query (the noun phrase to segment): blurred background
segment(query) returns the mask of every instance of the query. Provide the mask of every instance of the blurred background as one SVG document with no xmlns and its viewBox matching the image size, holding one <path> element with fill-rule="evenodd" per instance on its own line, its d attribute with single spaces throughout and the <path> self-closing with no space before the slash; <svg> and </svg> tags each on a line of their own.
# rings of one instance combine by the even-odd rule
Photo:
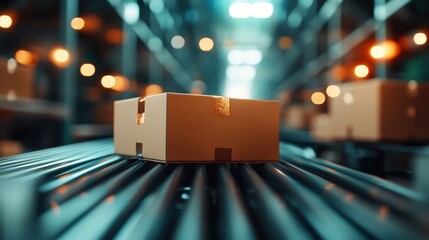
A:
<svg viewBox="0 0 429 240">
<path fill-rule="evenodd" d="M 252 1 L 218 0 L 203 1 L 193 0 L 105 0 L 89 1 L 67 0 L 55 1 L 5 0 L 0 3 L 0 151 L 2 156 L 112 135 L 113 100 L 169 92 L 220 95 L 242 98 L 279 100 L 282 106 L 281 123 L 285 138 L 297 143 L 311 141 L 310 131 L 313 116 L 327 111 L 329 101 L 340 94 L 339 84 L 344 82 L 365 81 L 372 78 L 396 79 L 420 83 L 429 78 L 427 36 L 429 17 L 429 4 L 424 0 L 257 0 Z"/>
</svg>

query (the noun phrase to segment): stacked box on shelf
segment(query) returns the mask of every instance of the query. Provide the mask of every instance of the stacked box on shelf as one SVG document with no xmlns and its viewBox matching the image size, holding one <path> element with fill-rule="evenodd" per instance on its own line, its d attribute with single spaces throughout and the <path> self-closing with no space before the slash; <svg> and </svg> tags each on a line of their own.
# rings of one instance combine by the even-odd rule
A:
<svg viewBox="0 0 429 240">
<path fill-rule="evenodd" d="M 309 129 L 313 118 L 316 116 L 319 111 L 319 110 L 316 106 L 304 104 L 295 104 L 286 107 L 283 119 L 283 123 L 288 127 L 296 129 Z"/>
<path fill-rule="evenodd" d="M 408 82 L 402 81 L 375 79 L 373 80 L 347 83 L 340 85 L 341 93 L 337 98 L 331 98 L 329 107 L 330 113 L 329 119 L 332 138 L 340 140 L 347 139 L 363 141 L 418 141 L 429 140 L 429 112 L 426 105 L 429 101 L 429 84 L 419 84 L 413 80 Z"/>
<path fill-rule="evenodd" d="M 6 60 L 0 58 L 0 95 L 6 96 L 10 99 L 15 99 L 18 97 L 29 98 L 33 98 L 33 80 L 34 72 L 31 68 L 24 66 L 20 65 L 13 59 Z"/>
</svg>

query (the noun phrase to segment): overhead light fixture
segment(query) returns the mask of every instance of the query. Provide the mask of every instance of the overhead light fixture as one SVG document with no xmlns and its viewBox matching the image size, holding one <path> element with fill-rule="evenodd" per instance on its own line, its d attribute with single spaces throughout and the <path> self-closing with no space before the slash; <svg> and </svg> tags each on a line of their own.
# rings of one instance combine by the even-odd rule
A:
<svg viewBox="0 0 429 240">
<path fill-rule="evenodd" d="M 239 98 L 251 98 L 251 93 L 253 86 L 253 80 L 256 74 L 256 70 L 255 67 L 246 65 L 244 66 L 240 66 L 232 65 L 227 68 L 226 73 L 226 78 L 224 91 L 224 95 L 228 97 Z"/>
<path fill-rule="evenodd" d="M 138 22 L 140 15 L 140 10 L 139 5 L 135 2 L 129 2 L 125 4 L 124 9 L 123 15 L 125 22 L 127 22 L 129 24 L 134 24 Z"/>
<path fill-rule="evenodd" d="M 268 2 L 256 2 L 252 4 L 251 5 L 251 17 L 256 18 L 260 18 L 264 19 L 265 18 L 269 18 L 272 16 L 274 9 L 272 4 Z"/>
<path fill-rule="evenodd" d="M 257 50 L 248 50 L 244 52 L 246 53 L 245 54 L 246 58 L 244 59 L 246 64 L 255 65 L 260 63 L 262 59 L 262 55 L 261 51 Z"/>
<path fill-rule="evenodd" d="M 251 4 L 246 2 L 233 2 L 235 3 L 231 3 L 229 7 L 229 15 L 233 18 L 249 18 L 251 15 Z"/>
<path fill-rule="evenodd" d="M 257 2 L 253 3 L 243 2 L 234 2 L 230 4 L 229 9 L 229 13 L 230 17 L 235 18 L 258 18 L 262 19 L 269 18 L 271 17 L 274 11 L 274 7 L 273 7 L 272 3 L 266 2 Z"/>
<path fill-rule="evenodd" d="M 255 77 L 256 73 L 256 71 L 255 67 L 251 66 L 236 66 L 232 65 L 234 66 L 228 66 L 226 72 L 227 78 L 230 79 L 235 79 L 248 81 L 251 80 Z"/>
<path fill-rule="evenodd" d="M 239 50 L 235 49 L 237 50 L 231 50 L 228 54 L 228 61 L 230 64 L 237 65 L 246 64 L 250 65 L 254 65 L 259 64 L 262 59 L 262 55 L 261 51 L 255 49 L 249 50 Z"/>
</svg>

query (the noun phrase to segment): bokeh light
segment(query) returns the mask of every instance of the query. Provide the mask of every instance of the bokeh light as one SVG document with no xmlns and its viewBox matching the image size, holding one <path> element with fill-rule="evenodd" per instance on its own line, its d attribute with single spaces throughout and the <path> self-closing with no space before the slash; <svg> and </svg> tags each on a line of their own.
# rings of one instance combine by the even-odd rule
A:
<svg viewBox="0 0 429 240">
<path fill-rule="evenodd" d="M 293 44 L 293 42 L 291 38 L 286 36 L 282 36 L 284 37 L 279 38 L 278 42 L 279 48 L 283 49 L 284 50 L 291 48 Z"/>
<path fill-rule="evenodd" d="M 214 46 L 214 42 L 211 38 L 205 37 L 201 39 L 200 38 L 199 44 L 199 48 L 203 51 L 210 51 L 212 50 Z"/>
<path fill-rule="evenodd" d="M 85 24 L 85 22 L 83 18 L 78 17 L 71 19 L 71 27 L 75 30 L 80 30 L 84 28 Z"/>
<path fill-rule="evenodd" d="M 363 78 L 368 76 L 369 72 L 369 68 L 365 65 L 361 64 L 363 65 L 357 65 L 354 70 L 355 75 L 360 78 Z"/>
<path fill-rule="evenodd" d="M 414 43 L 417 45 L 424 45 L 427 41 L 427 37 L 425 33 L 419 32 L 420 33 L 416 33 L 413 37 Z"/>
<path fill-rule="evenodd" d="M 180 49 L 184 47 L 185 43 L 185 39 L 181 36 L 179 35 L 174 36 L 171 40 L 171 43 L 172 47 L 176 49 Z"/>
<path fill-rule="evenodd" d="M 332 68 L 330 73 L 332 78 L 335 80 L 340 81 L 341 81 L 345 80 L 348 74 L 347 73 L 347 69 L 342 65 L 337 65 Z"/>
<path fill-rule="evenodd" d="M 32 67 L 35 66 L 35 65 L 37 61 L 37 57 L 32 53 L 28 51 L 24 50 L 18 50 L 15 54 L 15 58 L 17 62 L 23 65 Z"/>
<path fill-rule="evenodd" d="M 326 94 L 330 97 L 335 98 L 339 96 L 341 92 L 340 87 L 336 85 L 329 85 L 326 89 Z"/>
<path fill-rule="evenodd" d="M 115 77 L 114 77 L 111 75 L 106 75 L 102 77 L 101 81 L 101 85 L 105 88 L 111 88 L 115 85 L 116 81 Z"/>
<path fill-rule="evenodd" d="M 82 75 L 87 77 L 92 76 L 93 76 L 96 70 L 95 66 L 94 65 L 89 63 L 84 63 L 86 64 L 82 64 L 80 68 L 80 71 Z"/>
<path fill-rule="evenodd" d="M 400 47 L 399 44 L 394 41 L 390 40 L 386 40 L 386 41 L 380 43 L 380 44 L 373 46 L 370 50 L 370 55 L 375 59 L 384 59 L 389 60 L 394 58 L 399 55 L 400 51 Z"/>
<path fill-rule="evenodd" d="M 119 92 L 123 92 L 127 90 L 128 90 L 129 86 L 130 86 L 129 81 L 125 76 L 120 75 L 116 75 L 114 76 L 115 80 L 115 83 L 112 89 Z"/>
<path fill-rule="evenodd" d="M 375 45 L 377 46 L 373 46 L 370 50 L 370 55 L 375 59 L 380 59 L 384 57 L 385 55 L 385 51 L 383 47 L 379 45 Z"/>
<path fill-rule="evenodd" d="M 149 96 L 157 94 L 163 93 L 163 90 L 161 86 L 157 84 L 152 84 L 148 85 L 145 89 L 145 96 Z"/>
<path fill-rule="evenodd" d="M 6 29 L 11 27 L 13 22 L 12 18 L 10 17 L 12 16 L 6 15 L 1 15 L 0 18 L 0 28 L 4 28 Z"/>
<path fill-rule="evenodd" d="M 62 67 L 67 66 L 70 60 L 70 56 L 69 52 L 65 49 L 61 48 L 55 48 L 51 53 L 51 60 L 58 66 Z"/>
<path fill-rule="evenodd" d="M 325 95 L 321 92 L 314 92 L 311 96 L 311 100 L 313 104 L 318 105 L 319 105 L 323 104 L 326 100 L 326 99 Z"/>
<path fill-rule="evenodd" d="M 106 41 L 112 44 L 122 44 L 124 36 L 124 34 L 122 30 L 118 28 L 111 28 L 107 30 L 105 34 Z"/>
</svg>

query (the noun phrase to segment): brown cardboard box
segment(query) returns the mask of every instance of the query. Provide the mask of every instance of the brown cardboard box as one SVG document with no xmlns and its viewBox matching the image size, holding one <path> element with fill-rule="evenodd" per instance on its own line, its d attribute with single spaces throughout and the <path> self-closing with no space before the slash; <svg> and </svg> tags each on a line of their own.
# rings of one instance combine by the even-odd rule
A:
<svg viewBox="0 0 429 240">
<path fill-rule="evenodd" d="M 224 97 L 167 93 L 142 98 L 134 98 L 115 102 L 114 111 L 114 136 L 115 152 L 119 154 L 134 156 L 141 154 L 146 158 L 162 162 L 273 162 L 279 160 L 279 102 L 237 99 L 232 99 Z"/>
<path fill-rule="evenodd" d="M 311 133 L 313 138 L 320 140 L 333 140 L 332 129 L 333 128 L 331 120 L 329 114 L 318 114 L 312 119 L 311 124 Z"/>
<path fill-rule="evenodd" d="M 8 60 L 4 59 L 0 59 L 0 95 L 7 96 L 14 99 L 18 97 L 31 98 L 33 97 L 33 78 L 34 74 L 33 70 L 27 67 L 17 64 L 15 60 L 12 59 Z"/>
<path fill-rule="evenodd" d="M 415 81 L 405 82 L 390 80 L 373 79 L 368 81 L 348 83 L 340 85 L 341 93 L 339 97 L 331 99 L 330 104 L 331 121 L 333 126 L 332 131 L 333 137 L 340 139 L 345 139 L 350 138 L 354 140 L 372 141 L 385 140 L 391 141 L 412 140 L 429 140 L 429 115 L 426 104 L 429 103 L 429 84 L 417 84 Z"/>
<path fill-rule="evenodd" d="M 309 129 L 312 119 L 317 115 L 319 110 L 316 106 L 312 105 L 302 104 L 294 104 L 296 105 L 292 105 L 285 108 L 284 120 L 284 124 L 288 127 L 298 129 Z"/>
<path fill-rule="evenodd" d="M 5 157 L 19 154 L 23 152 L 23 147 L 21 143 L 22 142 L 11 140 L 2 139 L 1 141 L 0 139 L 0 157 Z"/>
</svg>

